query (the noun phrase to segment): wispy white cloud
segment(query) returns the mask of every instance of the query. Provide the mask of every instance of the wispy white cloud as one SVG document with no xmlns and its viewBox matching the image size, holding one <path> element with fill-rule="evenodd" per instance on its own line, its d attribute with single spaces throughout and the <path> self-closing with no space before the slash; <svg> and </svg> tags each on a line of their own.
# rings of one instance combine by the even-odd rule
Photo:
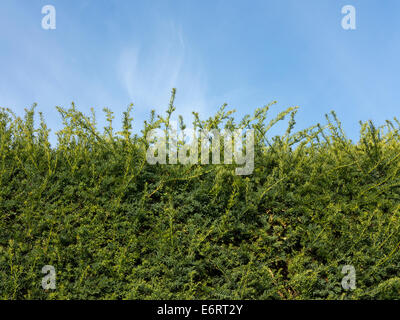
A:
<svg viewBox="0 0 400 320">
<path fill-rule="evenodd" d="M 153 108 L 160 112 L 164 112 L 168 104 L 172 88 L 177 88 L 177 94 L 175 102 L 177 109 L 177 114 L 182 114 L 187 122 L 190 118 L 192 111 L 206 112 L 207 106 L 206 92 L 207 88 L 206 79 L 199 60 L 190 50 L 185 43 L 182 29 L 173 23 L 161 25 L 154 40 L 148 45 L 135 44 L 123 49 L 119 56 L 118 67 L 118 78 L 131 99 L 137 106 L 149 110 Z"/>
</svg>

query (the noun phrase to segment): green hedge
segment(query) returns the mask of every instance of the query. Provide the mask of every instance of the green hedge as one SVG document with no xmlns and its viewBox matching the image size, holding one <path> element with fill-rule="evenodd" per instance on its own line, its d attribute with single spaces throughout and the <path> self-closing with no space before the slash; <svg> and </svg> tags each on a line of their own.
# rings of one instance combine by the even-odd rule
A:
<svg viewBox="0 0 400 320">
<path fill-rule="evenodd" d="M 267 120 L 268 105 L 237 123 L 224 105 L 214 117 L 202 121 L 195 112 L 193 125 L 197 128 L 254 128 L 256 133 L 254 174 L 242 177 L 235 174 L 236 165 L 149 165 L 146 160 L 146 134 L 153 128 L 168 128 L 173 110 L 174 91 L 166 116 L 157 115 L 153 111 L 140 134 L 132 134 L 131 105 L 125 113 L 121 132 L 114 132 L 112 125 L 113 113 L 105 108 L 108 124 L 102 133 L 98 131 L 94 114 L 86 117 L 73 106 L 67 109 L 58 108 L 64 123 L 63 129 L 58 132 L 58 145 L 52 148 L 48 141 L 49 131 L 40 113 L 40 126 L 34 126 L 34 107 L 26 111 L 25 119 L 15 116 L 8 108 L 0 111 L 0 299 L 398 299 L 400 295 L 400 193 L 400 148 L 399 123 L 396 119 L 376 128 L 372 122 L 360 123 L 360 140 L 355 144 L 346 137 L 334 113 L 328 116 L 326 125 L 317 125 L 299 132 L 293 132 L 297 108 L 290 108 L 271 121 Z M 44 290 L 41 285 L 43 265 L 53 265 L 56 270 L 56 290 Z M 353 265 L 356 271 L 356 289 L 347 291 L 341 287 L 343 265 Z M 269 128 L 285 117 L 289 117 L 287 133 L 267 140 Z"/>
</svg>

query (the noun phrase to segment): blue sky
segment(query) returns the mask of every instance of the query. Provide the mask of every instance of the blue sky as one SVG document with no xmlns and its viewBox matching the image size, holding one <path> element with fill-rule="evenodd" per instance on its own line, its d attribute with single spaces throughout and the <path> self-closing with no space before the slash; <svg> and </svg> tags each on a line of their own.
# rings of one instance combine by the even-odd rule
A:
<svg viewBox="0 0 400 320">
<path fill-rule="evenodd" d="M 101 124 L 103 106 L 115 110 L 117 122 L 130 101 L 135 104 L 134 115 L 137 131 L 152 109 L 162 112 L 168 104 L 171 88 L 177 87 L 176 108 L 188 120 L 192 111 L 198 111 L 204 117 L 210 116 L 225 102 L 241 116 L 274 100 L 278 101 L 275 113 L 291 106 L 301 106 L 297 118 L 299 129 L 324 121 L 324 114 L 332 110 L 336 111 L 350 137 L 355 139 L 358 135 L 358 121 L 372 119 L 378 124 L 399 115 L 400 37 L 400 2 L 396 0 L 266 0 L 254 1 L 218 0 L 150 0 L 146 1 L 78 0 L 1 0 L 0 5 L 0 106 L 10 108 L 18 114 L 35 102 L 45 115 L 49 127 L 56 131 L 62 124 L 55 105 L 68 107 L 73 100 L 81 111 L 88 112 L 93 107 Z M 56 30 L 45 30 L 41 28 L 42 7 L 48 3 L 56 7 Z M 341 27 L 342 7 L 350 4 L 356 8 L 357 30 L 345 30 Z"/>
</svg>

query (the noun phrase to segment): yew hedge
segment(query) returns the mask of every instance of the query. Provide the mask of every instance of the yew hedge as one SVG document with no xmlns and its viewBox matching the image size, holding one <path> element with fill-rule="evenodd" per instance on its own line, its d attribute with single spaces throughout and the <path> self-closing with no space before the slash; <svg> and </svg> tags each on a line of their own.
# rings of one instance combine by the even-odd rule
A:
<svg viewBox="0 0 400 320">
<path fill-rule="evenodd" d="M 57 133 L 58 143 L 52 147 L 49 142 L 49 131 L 41 113 L 39 126 L 34 125 L 35 106 L 27 110 L 24 119 L 5 108 L 0 111 L 0 299 L 398 299 L 400 295 L 400 149 L 399 122 L 395 119 L 378 128 L 371 122 L 360 122 L 360 138 L 357 143 L 348 139 L 334 113 L 327 116 L 327 123 L 294 133 L 296 108 L 289 108 L 270 121 L 267 114 L 271 105 L 256 110 L 253 116 L 248 116 L 236 123 L 232 111 L 225 111 L 225 104 L 214 117 L 204 120 L 195 112 L 193 124 L 196 128 L 215 129 L 254 128 L 256 137 L 254 173 L 247 176 L 235 175 L 235 165 L 149 165 L 146 160 L 146 134 L 153 128 L 168 129 L 174 109 L 174 92 L 166 115 L 158 115 L 153 111 L 140 134 L 133 134 L 132 105 L 125 113 L 121 132 L 114 132 L 112 111 L 105 109 L 108 124 L 100 133 L 94 114 L 87 116 L 78 111 L 74 104 L 68 109 L 58 108 L 65 126 Z M 53 265 L 56 270 L 56 290 L 44 290 L 41 285 L 43 265 Z M 346 291 L 341 287 L 343 265 L 353 265 L 356 271 L 356 289 Z M 288 117 L 288 129 L 284 134 L 270 138 L 268 131 L 275 123 Z"/>
</svg>

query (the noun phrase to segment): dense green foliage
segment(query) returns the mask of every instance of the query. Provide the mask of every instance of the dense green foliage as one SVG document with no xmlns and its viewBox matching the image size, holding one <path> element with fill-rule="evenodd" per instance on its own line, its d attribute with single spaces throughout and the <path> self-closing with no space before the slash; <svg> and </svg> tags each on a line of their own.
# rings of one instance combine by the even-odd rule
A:
<svg viewBox="0 0 400 320">
<path fill-rule="evenodd" d="M 375 127 L 372 122 L 360 123 L 360 140 L 355 144 L 346 137 L 334 113 L 327 117 L 328 124 L 293 133 L 297 108 L 290 108 L 271 121 L 267 121 L 268 105 L 237 123 L 224 105 L 213 119 L 201 120 L 195 112 L 193 125 L 198 128 L 254 128 L 256 133 L 255 166 L 253 174 L 246 176 L 235 176 L 235 165 L 149 165 L 146 160 L 146 133 L 153 128 L 168 128 L 173 110 L 173 96 L 165 117 L 153 113 L 140 134 L 132 134 L 131 106 L 125 114 L 121 132 L 114 132 L 112 125 L 113 114 L 105 108 L 109 125 L 99 133 L 94 115 L 86 117 L 73 106 L 67 110 L 58 107 L 65 127 L 57 133 L 58 145 L 52 148 L 48 141 L 49 132 L 41 115 L 40 126 L 34 127 L 34 108 L 27 110 L 24 120 L 4 108 L 0 113 L 0 299 L 372 299 L 397 299 L 400 295 L 400 193 L 400 147 L 399 122 L 395 119 L 381 127 Z M 343 265 L 353 265 L 356 270 L 356 290 L 345 291 L 341 285 Z M 53 265 L 57 271 L 56 290 L 42 290 L 43 265 Z M 267 140 L 267 130 L 288 116 L 288 128 L 285 134 Z"/>
</svg>

